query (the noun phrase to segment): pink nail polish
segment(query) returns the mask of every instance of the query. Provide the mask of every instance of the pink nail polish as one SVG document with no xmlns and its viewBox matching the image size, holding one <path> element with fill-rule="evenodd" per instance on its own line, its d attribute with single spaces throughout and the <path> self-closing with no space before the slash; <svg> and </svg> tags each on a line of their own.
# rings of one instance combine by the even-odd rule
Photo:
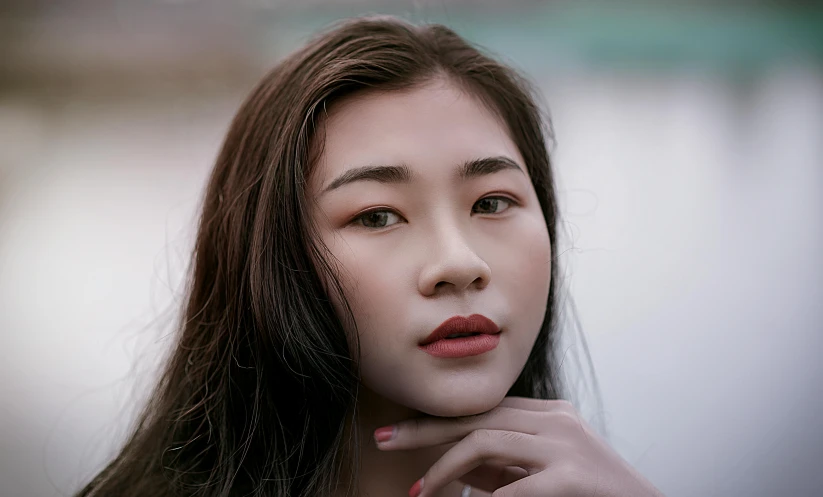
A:
<svg viewBox="0 0 823 497">
<path fill-rule="evenodd" d="M 415 483 L 411 488 L 409 491 L 409 496 L 412 497 L 419 497 L 417 496 L 421 493 L 423 486 L 423 478 L 422 478 L 415 482 Z"/>
<path fill-rule="evenodd" d="M 388 426 L 386 427 L 382 427 L 375 430 L 374 435 L 376 442 L 385 442 L 390 440 L 394 438 L 395 432 L 395 426 Z"/>
</svg>

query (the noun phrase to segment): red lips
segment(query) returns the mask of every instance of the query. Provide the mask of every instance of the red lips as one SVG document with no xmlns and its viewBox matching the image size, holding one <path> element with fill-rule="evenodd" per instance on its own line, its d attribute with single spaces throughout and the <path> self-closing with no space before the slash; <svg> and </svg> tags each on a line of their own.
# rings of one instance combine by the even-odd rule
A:
<svg viewBox="0 0 823 497">
<path fill-rule="evenodd" d="M 448 335 L 461 333 L 478 333 L 491 335 L 499 333 L 500 329 L 491 319 L 479 314 L 474 314 L 468 317 L 457 316 L 450 318 L 437 327 L 427 338 L 420 342 L 421 346 L 446 338 Z"/>
</svg>

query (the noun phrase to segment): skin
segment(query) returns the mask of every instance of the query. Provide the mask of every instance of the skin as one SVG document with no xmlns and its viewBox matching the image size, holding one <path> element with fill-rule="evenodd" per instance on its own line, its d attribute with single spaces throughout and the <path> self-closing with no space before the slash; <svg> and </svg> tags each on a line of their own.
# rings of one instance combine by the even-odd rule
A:
<svg viewBox="0 0 823 497">
<path fill-rule="evenodd" d="M 403 495 L 425 473 L 424 496 L 459 496 L 464 482 L 474 484 L 473 496 L 498 493 L 520 481 L 538 489 L 531 477 L 554 465 L 567 442 L 590 448 L 591 433 L 567 422 L 558 424 L 542 413 L 558 411 L 553 403 L 505 397 L 527 360 L 545 315 L 550 279 L 552 249 L 542 212 L 522 158 L 501 120 L 480 102 L 445 80 L 436 80 L 411 90 L 359 94 L 333 106 L 319 126 L 325 143 L 308 184 L 314 203 L 311 216 L 337 264 L 338 275 L 353 312 L 359 337 L 362 390 L 358 406 L 362 453 L 359 495 Z M 489 352 L 465 358 L 435 358 L 417 345 L 447 318 L 482 313 L 501 328 L 499 345 Z M 404 182 L 363 179 L 329 189 L 341 175 L 363 166 L 406 166 L 411 177 Z M 491 173 L 461 179 L 456 173 L 465 162 L 487 158 L 511 164 Z M 631 472 L 604 443 L 584 455 L 608 454 L 594 460 L 608 465 L 617 475 Z M 376 445 L 372 435 L 376 427 L 397 426 L 393 440 Z M 498 443 L 498 435 L 513 443 L 512 433 L 539 438 L 534 444 Z M 586 496 L 653 495 L 633 486 L 620 493 L 590 493 Z M 497 478 L 477 478 L 495 464 Z M 523 495 L 579 495 L 536 490 Z M 555 445 L 538 433 L 555 434 Z M 564 428 L 572 435 L 557 438 Z M 332 301 L 343 316 L 340 301 Z M 498 447 L 507 454 L 491 454 Z M 561 410 L 574 409 L 564 402 Z M 487 422 L 495 432 L 485 431 Z"/>
</svg>

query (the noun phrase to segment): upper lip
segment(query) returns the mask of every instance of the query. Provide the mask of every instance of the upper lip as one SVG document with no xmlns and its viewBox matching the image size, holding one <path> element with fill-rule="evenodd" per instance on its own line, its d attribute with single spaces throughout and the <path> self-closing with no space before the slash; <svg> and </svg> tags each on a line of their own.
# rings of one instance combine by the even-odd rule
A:
<svg viewBox="0 0 823 497">
<path fill-rule="evenodd" d="M 500 332 L 500 328 L 490 319 L 480 314 L 474 314 L 468 317 L 455 316 L 446 320 L 435 329 L 430 335 L 420 342 L 420 345 L 425 345 L 447 337 L 448 335 L 460 333 L 472 333 L 495 334 Z"/>
</svg>

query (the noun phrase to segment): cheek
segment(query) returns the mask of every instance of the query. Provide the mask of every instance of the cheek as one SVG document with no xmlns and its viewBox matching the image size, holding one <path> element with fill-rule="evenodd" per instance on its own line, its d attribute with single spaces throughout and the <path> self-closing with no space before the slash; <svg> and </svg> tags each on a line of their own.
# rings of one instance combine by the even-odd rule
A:
<svg viewBox="0 0 823 497">
<path fill-rule="evenodd" d="M 552 249 L 549 237 L 541 216 L 540 220 L 523 227 L 517 235 L 510 238 L 516 241 L 508 247 L 506 256 L 500 259 L 494 269 L 492 278 L 497 278 L 510 306 L 513 316 L 519 316 L 521 328 L 528 331 L 531 339 L 535 338 L 545 315 L 548 296 L 551 283 Z"/>
<path fill-rule="evenodd" d="M 357 268 L 352 266 L 353 252 L 341 238 L 327 232 L 322 234 L 322 240 L 329 252 L 328 262 L 329 270 L 333 273 L 333 277 L 317 269 L 326 294 L 334 309 L 335 313 L 341 322 L 348 338 L 350 349 L 354 352 L 352 336 L 355 328 L 349 318 L 354 318 L 355 322 L 359 322 L 358 315 L 358 309 L 362 307 L 354 297 L 357 295 L 357 281 L 359 280 Z M 343 294 L 341 297 L 332 278 L 336 279 L 339 284 Z M 343 296 L 351 309 L 351 317 L 348 313 L 344 304 Z M 315 268 L 319 267 L 318 262 L 314 261 Z"/>
<path fill-rule="evenodd" d="M 414 330 L 409 328 L 410 301 L 414 298 L 409 271 L 409 255 L 398 251 L 387 251 L 373 240 L 369 240 L 362 244 L 350 239 L 336 255 L 342 269 L 339 278 L 356 324 L 356 330 L 350 326 L 346 327 L 352 353 L 357 353 L 351 341 L 356 334 L 359 347 L 359 357 L 353 357 L 358 362 L 361 375 L 360 379 L 364 386 L 393 401 L 406 405 L 414 398 L 416 390 L 414 382 L 398 380 L 398 376 L 414 377 L 415 366 L 407 361 L 415 337 Z M 338 303 L 338 314 L 343 312 Z"/>
<path fill-rule="evenodd" d="M 388 324 L 386 316 L 395 317 L 402 311 L 398 285 L 404 280 L 398 272 L 399 266 L 388 259 L 385 254 L 374 250 L 373 243 L 358 246 L 356 241 L 345 240 L 341 237 L 325 240 L 331 252 L 337 260 L 337 276 L 353 315 L 359 335 L 361 352 L 365 353 L 376 345 L 379 338 L 374 331 L 385 328 Z M 345 310 L 343 304 L 336 294 L 329 294 L 338 315 L 344 320 Z M 352 323 L 345 323 L 346 330 L 350 337 L 355 332 Z"/>
<path fill-rule="evenodd" d="M 523 252 L 520 259 L 522 263 L 517 269 L 524 280 L 529 282 L 529 286 L 536 288 L 543 288 L 545 292 L 535 292 L 548 296 L 548 291 L 550 284 L 552 260 L 552 249 L 547 230 L 539 230 L 534 232 L 531 238 L 527 238 L 523 246 Z"/>
</svg>

